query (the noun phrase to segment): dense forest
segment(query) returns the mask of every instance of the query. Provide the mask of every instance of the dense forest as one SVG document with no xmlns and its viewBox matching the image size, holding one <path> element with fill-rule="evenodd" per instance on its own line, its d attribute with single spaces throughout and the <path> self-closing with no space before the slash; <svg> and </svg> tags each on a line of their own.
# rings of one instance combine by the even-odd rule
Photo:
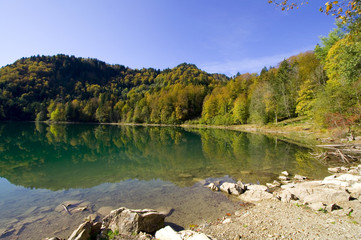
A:
<svg viewBox="0 0 361 240">
<path fill-rule="evenodd" d="M 259 74 L 240 74 L 230 77 L 220 74 L 210 74 L 199 69 L 195 65 L 183 63 L 172 69 L 159 70 L 155 69 L 133 69 L 120 65 L 110 65 L 96 59 L 87 59 L 64 55 L 48 56 L 36 56 L 21 59 L 0 69 L 0 120 L 25 121 L 45 121 L 98 122 L 102 123 L 110 122 L 180 124 L 185 122 L 207 124 L 243 124 L 252 123 L 265 124 L 299 116 L 307 116 L 320 126 L 327 127 L 345 127 L 361 123 L 361 33 L 350 24 L 340 24 L 326 37 L 321 38 L 321 43 L 312 51 L 301 53 L 284 60 L 277 66 L 262 69 Z"/>
</svg>

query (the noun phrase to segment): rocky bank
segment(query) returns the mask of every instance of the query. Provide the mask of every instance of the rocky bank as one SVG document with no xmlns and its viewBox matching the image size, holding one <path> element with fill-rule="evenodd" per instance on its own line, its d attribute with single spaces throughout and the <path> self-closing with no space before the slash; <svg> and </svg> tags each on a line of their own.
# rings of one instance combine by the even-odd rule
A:
<svg viewBox="0 0 361 240">
<path fill-rule="evenodd" d="M 303 176 L 297 175 L 291 176 L 286 170 L 280 174 L 278 181 L 264 185 L 255 185 L 238 182 L 214 182 L 204 185 L 214 191 L 221 191 L 242 200 L 240 207 L 236 212 L 228 213 L 224 216 L 212 222 L 206 222 L 199 226 L 191 226 L 192 230 L 175 231 L 169 226 L 164 226 L 164 220 L 167 214 L 150 209 L 136 210 L 121 208 L 114 210 L 100 222 L 93 222 L 90 218 L 79 226 L 68 239 L 120 239 L 203 240 L 216 239 L 220 240 L 251 239 L 361 239 L 361 165 L 348 168 L 347 167 L 329 168 L 331 175 L 322 180 L 312 181 Z"/>
</svg>

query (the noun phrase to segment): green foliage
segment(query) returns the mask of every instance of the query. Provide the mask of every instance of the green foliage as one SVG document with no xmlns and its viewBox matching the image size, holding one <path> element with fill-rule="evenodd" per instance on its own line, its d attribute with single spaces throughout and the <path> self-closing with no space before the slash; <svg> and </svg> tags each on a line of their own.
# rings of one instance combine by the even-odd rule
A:
<svg viewBox="0 0 361 240">
<path fill-rule="evenodd" d="M 18 120 L 92 122 L 106 123 L 117 122 L 170 124 L 195 123 L 223 125 L 255 123 L 265 124 L 305 115 L 314 119 L 317 124 L 326 127 L 347 127 L 361 123 L 361 36 L 358 30 L 349 32 L 353 23 L 349 23 L 348 28 L 341 24 L 326 37 L 321 38 L 321 45 L 317 45 L 314 52 L 301 53 L 284 60 L 275 68 L 263 68 L 260 74 L 238 74 L 231 78 L 221 74 L 209 74 L 199 69 L 195 65 L 183 63 L 172 69 L 156 70 L 151 68 L 138 70 L 119 65 L 110 65 L 95 59 L 86 59 L 63 55 L 49 56 L 36 56 L 22 59 L 0 69 L 0 120 Z"/>
<path fill-rule="evenodd" d="M 119 231 L 117 230 L 116 230 L 113 232 L 112 230 L 108 230 L 107 235 L 109 240 L 116 238 L 114 237 L 118 235 L 119 235 Z"/>
</svg>

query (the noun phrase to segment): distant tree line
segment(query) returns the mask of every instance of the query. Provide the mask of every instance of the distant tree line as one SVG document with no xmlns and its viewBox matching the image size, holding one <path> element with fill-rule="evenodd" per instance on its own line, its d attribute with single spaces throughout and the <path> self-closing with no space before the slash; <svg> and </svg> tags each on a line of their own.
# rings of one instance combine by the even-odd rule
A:
<svg viewBox="0 0 361 240">
<path fill-rule="evenodd" d="M 261 74 L 238 74 L 230 78 L 221 74 L 210 74 L 198 69 L 195 65 L 183 63 L 172 69 L 159 70 L 151 68 L 133 69 L 120 65 L 110 65 L 95 59 L 87 59 L 64 55 L 48 56 L 36 56 L 21 59 L 0 69 L 0 120 L 18 120 L 90 122 L 102 122 L 155 123 L 178 124 L 186 122 L 209 124 L 241 124 L 252 123 L 265 124 L 299 116 L 305 116 L 314 119 L 315 123 L 325 127 L 350 126 L 361 122 L 361 36 L 359 31 L 350 31 L 351 26 L 340 25 L 327 36 L 321 39 L 321 44 L 316 46 L 314 51 L 304 52 L 284 60 L 277 66 L 262 69 Z"/>
</svg>

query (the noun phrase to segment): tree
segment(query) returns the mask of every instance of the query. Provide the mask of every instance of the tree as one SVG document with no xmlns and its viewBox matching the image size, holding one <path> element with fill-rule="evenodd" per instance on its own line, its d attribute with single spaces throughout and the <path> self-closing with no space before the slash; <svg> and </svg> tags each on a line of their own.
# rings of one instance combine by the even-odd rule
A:
<svg viewBox="0 0 361 240">
<path fill-rule="evenodd" d="M 325 12 L 328 16 L 330 14 L 338 19 L 340 19 L 344 20 L 349 19 L 351 20 L 357 18 L 361 13 L 360 0 L 340 0 L 336 1 L 328 1 L 324 3 L 324 6 L 321 6 L 320 9 L 321 12 Z M 308 4 L 308 1 L 300 0 L 268 0 L 268 3 L 272 3 L 277 5 L 281 7 L 282 10 L 291 10 L 299 7 L 305 4 Z"/>
<path fill-rule="evenodd" d="M 245 93 L 243 93 L 239 95 L 234 102 L 233 111 L 232 110 L 233 114 L 234 122 L 236 124 L 245 124 L 247 123 L 248 115 L 248 101 Z"/>
</svg>

